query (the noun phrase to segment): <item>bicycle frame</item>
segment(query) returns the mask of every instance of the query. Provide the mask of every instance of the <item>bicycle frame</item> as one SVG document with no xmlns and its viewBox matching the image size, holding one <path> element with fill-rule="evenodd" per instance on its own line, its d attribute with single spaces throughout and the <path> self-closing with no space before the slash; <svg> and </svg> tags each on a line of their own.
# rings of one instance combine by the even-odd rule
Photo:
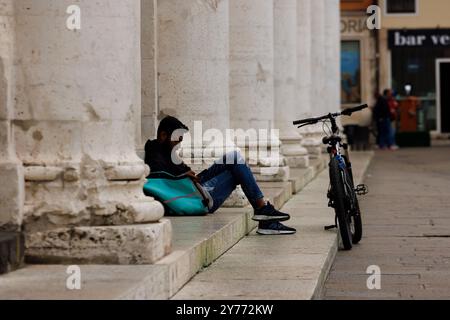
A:
<svg viewBox="0 0 450 320">
<path fill-rule="evenodd" d="M 323 138 L 323 143 L 329 145 L 327 150 L 329 154 L 330 160 L 331 162 L 333 158 L 337 158 L 342 174 L 342 178 L 344 182 L 345 187 L 345 192 L 347 197 L 351 197 L 352 192 L 350 190 L 354 189 L 354 184 L 351 164 L 350 159 L 349 149 L 347 144 L 342 144 L 342 138 L 338 135 L 339 129 L 337 125 L 335 115 L 331 114 L 328 116 L 332 126 L 332 136 Z M 347 181 L 347 176 L 344 171 L 347 171 L 351 181 Z M 350 200 L 351 205 L 353 210 L 353 202 L 354 201 Z M 341 152 L 342 149 L 345 152 Z"/>
<path fill-rule="evenodd" d="M 331 125 L 331 135 L 323 138 L 323 143 L 328 146 L 327 150 L 330 158 L 330 183 L 327 195 L 329 201 L 328 205 L 335 209 L 335 224 L 331 226 L 326 226 L 324 230 L 339 228 L 345 249 L 350 250 L 353 244 L 359 243 L 362 238 L 362 226 L 361 215 L 357 195 L 362 195 L 367 193 L 367 187 L 364 185 L 358 185 L 355 190 L 352 167 L 350 160 L 349 148 L 346 143 L 342 143 L 342 139 L 339 135 L 339 129 L 337 125 L 336 118 L 343 115 L 350 116 L 355 112 L 368 108 L 366 104 L 354 108 L 350 108 L 338 113 L 330 113 L 325 116 L 294 121 L 293 125 L 299 125 L 299 129 L 304 126 L 316 124 L 320 122 L 330 121 Z"/>
</svg>

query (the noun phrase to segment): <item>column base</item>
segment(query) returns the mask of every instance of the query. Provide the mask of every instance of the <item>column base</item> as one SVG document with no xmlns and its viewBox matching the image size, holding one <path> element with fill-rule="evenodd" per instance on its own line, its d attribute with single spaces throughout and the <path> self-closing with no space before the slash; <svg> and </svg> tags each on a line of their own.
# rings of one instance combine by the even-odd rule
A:
<svg viewBox="0 0 450 320">
<path fill-rule="evenodd" d="M 257 167 L 251 167 L 251 169 L 254 175 L 256 180 L 259 182 L 284 182 L 289 181 L 290 175 L 290 170 L 289 166 L 277 167 L 263 167 L 259 166 Z"/>
<path fill-rule="evenodd" d="M 260 157 L 255 158 L 247 157 L 247 161 L 254 175 L 257 182 L 284 182 L 289 180 L 290 174 L 289 167 L 287 164 L 287 159 L 279 152 L 274 156 Z M 248 152 L 245 153 L 248 155 Z"/>
<path fill-rule="evenodd" d="M 282 140 L 281 152 L 286 160 L 286 164 L 291 168 L 299 168 L 301 169 L 309 167 L 309 157 L 308 150 L 301 145 L 302 138 L 297 139 L 290 139 Z"/>
<path fill-rule="evenodd" d="M 240 185 L 233 192 L 228 199 L 224 202 L 223 207 L 228 208 L 241 208 L 246 207 L 250 204 L 246 197 Z"/>
<path fill-rule="evenodd" d="M 25 196 L 24 177 L 23 166 L 17 162 L 2 162 L 0 165 L 0 177 L 4 183 L 0 184 L 0 230 L 14 232 L 20 230 L 23 218 L 23 205 Z"/>
<path fill-rule="evenodd" d="M 156 222 L 164 216 L 164 209 L 162 205 L 150 197 L 146 197 L 143 192 L 143 187 L 147 173 L 142 162 L 121 165 L 102 163 L 98 161 L 90 161 L 89 163 L 73 164 L 61 164 L 57 166 L 25 166 L 26 195 L 23 222 L 25 231 L 29 233 L 42 232 L 59 228 L 66 228 L 74 226 L 111 226 L 150 223 Z"/>
<path fill-rule="evenodd" d="M 162 219 L 157 223 L 134 225 L 110 226 L 61 228 L 42 232 L 26 234 L 25 241 L 25 250 L 26 262 L 31 263 L 56 264 L 103 264 L 134 265 L 153 264 L 162 258 L 170 252 L 172 243 L 172 228 L 170 220 Z"/>
<path fill-rule="evenodd" d="M 309 161 L 309 155 L 305 155 L 307 156 L 285 156 L 287 164 L 290 168 L 296 168 L 303 169 L 308 167 L 310 162 Z"/>
<path fill-rule="evenodd" d="M 303 140 L 302 145 L 308 150 L 309 156 L 312 159 L 316 159 L 322 156 L 322 143 L 320 139 L 316 138 L 310 137 Z"/>
<path fill-rule="evenodd" d="M 0 275 L 13 271 L 21 267 L 23 262 L 24 254 L 24 239 L 23 234 L 16 232 L 0 232 Z"/>
</svg>

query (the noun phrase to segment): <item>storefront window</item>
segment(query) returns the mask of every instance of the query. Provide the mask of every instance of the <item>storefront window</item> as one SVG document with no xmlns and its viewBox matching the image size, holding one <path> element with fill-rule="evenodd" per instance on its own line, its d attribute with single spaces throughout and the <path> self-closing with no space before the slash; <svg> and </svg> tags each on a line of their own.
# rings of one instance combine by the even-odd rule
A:
<svg viewBox="0 0 450 320">
<path fill-rule="evenodd" d="M 450 48 L 441 48 L 443 47 L 431 48 L 415 47 L 413 48 L 396 48 L 392 49 L 392 88 L 397 92 L 400 99 L 404 98 L 406 94 L 405 89 L 405 85 L 411 85 L 412 90 L 411 95 L 418 97 L 421 103 L 421 107 L 423 111 L 428 130 L 436 130 L 436 63 L 436 59 L 446 57 L 450 57 Z"/>
<path fill-rule="evenodd" d="M 361 103 L 361 60 L 360 41 L 342 41 L 341 52 L 341 96 L 342 104 L 354 104 Z"/>
</svg>

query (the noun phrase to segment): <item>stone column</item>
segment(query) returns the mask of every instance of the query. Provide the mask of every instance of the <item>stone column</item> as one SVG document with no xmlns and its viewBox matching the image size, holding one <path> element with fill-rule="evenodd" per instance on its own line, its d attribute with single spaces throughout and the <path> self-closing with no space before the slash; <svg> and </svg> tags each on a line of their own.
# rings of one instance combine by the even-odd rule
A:
<svg viewBox="0 0 450 320">
<path fill-rule="evenodd" d="M 113 6 L 109 0 L 92 1 L 84 0 L 76 1 L 81 10 L 81 30 L 67 30 L 67 3 L 59 0 L 43 0 L 39 1 L 15 0 L 16 16 L 17 74 L 13 132 L 17 154 L 25 167 L 26 194 L 23 226 L 26 233 L 27 256 L 30 261 L 45 262 L 110 263 L 153 263 L 169 252 L 171 241 L 171 223 L 163 219 L 163 208 L 159 203 L 143 195 L 142 187 L 149 169 L 135 153 L 137 129 L 136 117 L 140 114 L 140 3 L 134 0 L 116 1 Z"/>
<path fill-rule="evenodd" d="M 311 110 L 312 109 L 311 102 L 312 81 L 311 70 L 311 65 L 312 61 L 311 56 L 311 4 L 312 0 L 297 0 L 297 70 L 297 102 L 299 119 L 310 117 L 312 115 Z"/>
<path fill-rule="evenodd" d="M 273 0 L 232 0 L 230 4 L 230 94 L 231 124 L 233 128 L 245 130 L 248 136 L 243 140 L 244 133 L 241 134 L 241 140 L 237 145 L 247 150 L 249 161 L 258 180 L 269 181 L 286 181 L 289 177 L 289 169 L 285 164 L 285 160 L 279 153 L 280 144 L 279 137 L 275 137 L 269 134 L 265 137 L 260 136 L 274 128 L 275 112 L 282 112 L 274 109 L 274 5 Z M 271 154 L 262 156 L 261 152 L 248 152 L 249 149 L 257 148 L 266 151 Z"/>
<path fill-rule="evenodd" d="M 340 25 L 340 0 L 327 0 L 325 8 L 325 76 L 325 82 L 326 108 L 327 112 L 336 112 L 340 110 L 340 54 L 341 56 L 340 48 L 341 44 Z"/>
<path fill-rule="evenodd" d="M 229 82 L 229 1 L 166 0 L 158 1 L 157 12 L 158 22 L 157 39 L 158 105 L 159 111 L 158 120 L 167 115 L 175 116 L 185 123 L 190 129 L 189 135 L 185 136 L 182 147 L 181 154 L 185 162 L 198 172 L 208 167 L 215 160 L 227 151 L 232 151 L 236 149 L 231 139 L 227 138 L 227 131 L 230 127 Z M 244 194 L 239 189 L 225 205 L 242 206 L 247 204 Z"/>
<path fill-rule="evenodd" d="M 204 147 L 203 134 L 207 129 L 218 129 L 225 137 L 225 130 L 229 128 L 230 109 L 228 96 L 229 62 L 228 52 L 229 48 L 229 40 L 228 1 L 206 1 L 188 0 L 184 1 L 172 0 L 158 1 L 158 60 L 157 64 L 158 72 L 158 86 L 159 120 L 168 114 L 180 118 L 190 129 L 190 135 L 198 143 L 196 152 L 200 155 Z"/>
<path fill-rule="evenodd" d="M 311 44 L 312 58 L 312 98 L 312 112 L 315 117 L 326 113 L 326 99 L 324 98 L 325 80 L 325 52 L 327 47 L 325 41 L 325 2 L 328 0 L 313 0 L 311 3 L 311 30 L 312 40 Z"/>
<path fill-rule="evenodd" d="M 138 148 L 142 158 L 144 157 L 144 147 L 145 143 L 148 139 L 152 139 L 156 138 L 158 109 L 157 108 L 157 94 L 158 90 L 157 73 L 157 34 L 156 21 L 157 11 L 156 0 L 141 0 L 141 77 L 142 81 L 141 86 L 141 103 L 142 107 L 141 116 L 141 140 L 142 144 Z"/>
<path fill-rule="evenodd" d="M 24 186 L 23 167 L 21 162 L 17 157 L 12 127 L 13 128 L 15 81 L 15 71 L 14 67 L 15 61 L 15 30 L 14 7 L 14 0 L 2 0 L 0 3 L 1 7 L 0 12 L 0 24 L 2 27 L 0 34 L 0 176 L 2 182 L 0 186 L 0 230 L 13 231 L 18 231 L 22 223 L 23 216 Z"/>
<path fill-rule="evenodd" d="M 309 10 L 310 20 L 310 35 L 311 45 L 310 50 L 311 64 L 310 68 L 311 76 L 310 99 L 310 110 L 309 114 L 314 117 L 323 115 L 327 112 L 325 110 L 326 102 L 324 97 L 325 65 L 325 18 L 324 14 L 325 8 L 325 0 L 308 0 L 309 4 L 304 4 L 304 9 Z M 305 127 L 301 131 L 305 138 L 303 144 L 307 149 L 311 158 L 320 158 L 322 152 L 321 139 L 323 135 L 321 124 Z"/>
<path fill-rule="evenodd" d="M 307 150 L 301 146 L 302 137 L 291 122 L 301 117 L 299 110 L 302 106 L 298 105 L 297 96 L 297 41 L 302 39 L 297 39 L 297 0 L 276 0 L 274 4 L 274 67 L 275 89 L 274 95 L 276 128 L 280 130 L 280 138 L 282 142 L 281 150 L 287 161 L 288 166 L 292 168 L 306 168 L 309 164 L 309 159 Z"/>
</svg>

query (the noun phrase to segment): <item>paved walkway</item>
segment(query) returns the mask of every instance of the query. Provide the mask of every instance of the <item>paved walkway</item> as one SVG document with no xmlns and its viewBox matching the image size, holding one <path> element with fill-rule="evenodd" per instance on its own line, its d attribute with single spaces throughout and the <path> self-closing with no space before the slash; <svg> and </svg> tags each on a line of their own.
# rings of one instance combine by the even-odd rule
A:
<svg viewBox="0 0 450 320">
<path fill-rule="evenodd" d="M 450 299 L 450 146 L 427 149 L 407 149 L 396 152 L 377 152 L 365 181 L 371 192 L 361 202 L 365 235 L 360 245 L 350 252 L 339 252 L 325 287 L 324 299 Z M 368 290 L 366 269 L 371 265 L 378 265 L 381 269 L 381 290 Z"/>
<path fill-rule="evenodd" d="M 334 212 L 327 206 L 326 191 L 329 184 L 328 171 L 324 170 L 317 178 L 296 195 L 282 209 L 292 215 L 292 219 L 286 223 L 298 229 L 298 234 L 290 236 L 260 236 L 253 233 L 243 239 L 210 266 L 200 273 L 175 295 L 174 299 L 247 299 L 251 300 L 292 299 L 311 299 L 319 296 L 328 272 L 337 251 L 337 236 L 336 231 L 324 231 L 324 226 L 334 223 Z M 373 153 L 354 153 L 355 180 L 361 180 Z"/>
</svg>

